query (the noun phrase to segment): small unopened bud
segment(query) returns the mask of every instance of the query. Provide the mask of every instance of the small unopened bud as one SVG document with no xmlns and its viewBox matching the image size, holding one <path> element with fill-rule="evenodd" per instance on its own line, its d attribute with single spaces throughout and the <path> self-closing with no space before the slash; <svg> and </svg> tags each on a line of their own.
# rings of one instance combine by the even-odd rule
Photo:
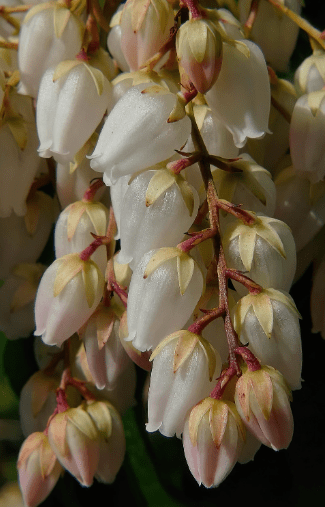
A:
<svg viewBox="0 0 325 507">
<path fill-rule="evenodd" d="M 30 435 L 24 442 L 19 454 L 17 467 L 18 467 L 20 487 L 26 507 L 35 507 L 42 503 L 52 491 L 59 478 L 62 468 L 56 457 L 56 456 L 50 445 L 48 438 L 44 433 L 37 432 Z"/>
<path fill-rule="evenodd" d="M 99 434 L 91 417 L 81 406 L 77 408 L 72 408 L 55 416 L 50 423 L 48 435 L 51 446 L 55 452 L 58 459 L 63 466 L 83 485 L 88 487 L 92 485 L 94 475 L 97 469 L 99 458 Z"/>
<path fill-rule="evenodd" d="M 229 401 L 216 400 L 211 398 L 206 398 L 196 405 L 190 413 L 186 421 L 183 436 L 183 444 L 186 459 L 191 472 L 199 484 L 203 484 L 208 488 L 218 486 L 227 476 L 235 465 L 244 442 L 245 438 L 245 429 L 234 404 Z"/>
<path fill-rule="evenodd" d="M 270 447 L 275 450 L 283 449 L 288 447 L 291 441 L 293 433 L 293 419 L 289 401 L 290 394 L 290 390 L 280 372 L 269 366 L 263 366 L 260 370 L 252 371 L 247 371 L 241 376 L 236 385 L 235 400 L 237 409 L 246 426 L 253 434 L 257 438 L 265 445 Z"/>
<path fill-rule="evenodd" d="M 98 401 L 88 405 L 86 409 L 93 421 L 100 434 L 100 453 L 98 466 L 95 477 L 101 482 L 108 483 L 112 483 L 115 479 L 116 475 L 120 468 L 124 458 L 126 445 L 123 424 L 120 416 L 116 409 L 109 402 L 103 401 Z"/>
<path fill-rule="evenodd" d="M 222 39 L 220 34 L 213 23 L 206 19 L 191 19 L 181 26 L 177 34 L 176 45 L 177 56 L 181 65 L 198 91 L 204 94 L 213 86 L 217 79 L 221 68 L 222 60 Z"/>
</svg>

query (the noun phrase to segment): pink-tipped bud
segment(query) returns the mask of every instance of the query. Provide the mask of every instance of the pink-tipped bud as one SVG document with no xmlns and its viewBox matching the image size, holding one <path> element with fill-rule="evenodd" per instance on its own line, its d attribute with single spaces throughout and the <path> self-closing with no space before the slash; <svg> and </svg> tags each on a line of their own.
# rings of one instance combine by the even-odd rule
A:
<svg viewBox="0 0 325 507">
<path fill-rule="evenodd" d="M 100 453 L 98 466 L 95 477 L 101 482 L 108 483 L 112 483 L 115 479 L 124 459 L 126 445 L 123 424 L 120 416 L 116 409 L 109 402 L 103 401 L 98 401 L 88 405 L 86 409 L 93 421 L 100 435 Z"/>
<path fill-rule="evenodd" d="M 269 366 L 263 366 L 260 370 L 252 371 L 247 371 L 241 376 L 236 385 L 235 398 L 236 407 L 247 428 L 264 444 L 275 450 L 283 449 L 288 447 L 291 441 L 293 433 L 293 419 L 289 401 L 290 394 L 290 390 L 280 372 Z"/>
<path fill-rule="evenodd" d="M 91 486 L 98 466 L 100 441 L 99 434 L 89 414 L 81 406 L 77 408 L 72 408 L 55 416 L 50 423 L 48 435 L 50 444 L 62 466 L 68 470 L 83 486 Z"/>
<path fill-rule="evenodd" d="M 137 70 L 151 57 L 153 56 L 168 39 L 170 29 L 172 28 L 174 15 L 172 7 L 167 0 L 142 2 L 141 0 L 128 0 L 125 4 L 122 13 L 120 26 L 121 28 L 121 47 L 125 58 L 132 71 Z"/>
<path fill-rule="evenodd" d="M 191 472 L 199 484 L 203 484 L 208 488 L 218 486 L 226 477 L 229 474 L 236 463 L 245 438 L 245 429 L 239 416 L 234 403 L 227 401 L 217 400 L 210 398 L 206 398 L 196 405 L 190 413 L 186 421 L 183 436 L 183 444 L 186 459 Z"/>
<path fill-rule="evenodd" d="M 176 45 L 177 54 L 180 64 L 188 75 L 198 91 L 204 94 L 210 89 L 216 81 L 221 70 L 222 58 L 222 49 L 223 47 L 221 35 L 212 22 L 206 19 L 190 19 L 180 27 L 177 34 Z"/>
<path fill-rule="evenodd" d="M 26 507 L 35 507 L 42 503 L 49 495 L 58 481 L 62 468 L 56 457 L 54 452 L 51 447 L 47 436 L 41 432 L 37 432 L 30 435 L 23 444 L 19 454 L 17 467 L 18 467 L 20 487 Z"/>
</svg>

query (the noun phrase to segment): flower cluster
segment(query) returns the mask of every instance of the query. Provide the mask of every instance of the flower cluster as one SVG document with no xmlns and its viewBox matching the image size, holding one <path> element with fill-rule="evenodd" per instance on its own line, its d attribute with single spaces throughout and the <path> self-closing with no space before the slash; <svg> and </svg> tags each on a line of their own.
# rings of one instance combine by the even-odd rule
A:
<svg viewBox="0 0 325 507">
<path fill-rule="evenodd" d="M 238 1 L 238 11 L 206 8 L 196 0 L 127 0 L 109 20 L 94 0 L 57 0 L 24 7 L 2 7 L 13 33 L 0 34 L 0 98 L 1 102 L 0 207 L 0 276 L 5 280 L 1 292 L 0 326 L 11 340 L 35 332 L 39 370 L 24 386 L 20 402 L 22 428 L 26 437 L 18 458 L 20 485 L 26 506 L 36 507 L 49 495 L 65 468 L 84 486 L 91 486 L 94 478 L 104 483 L 113 482 L 125 455 L 125 435 L 120 415 L 134 403 L 135 364 L 149 373 L 146 431 L 182 438 L 186 461 L 196 481 L 208 488 L 219 486 L 236 464 L 249 462 L 262 444 L 276 450 L 287 448 L 292 438 L 291 390 L 301 389 L 302 352 L 298 312 L 289 292 L 296 273 L 297 252 L 313 249 L 325 220 L 325 148 L 324 38 L 300 17 L 299 0 Z M 275 75 L 286 70 L 300 27 L 308 31 L 314 52 L 297 70 L 294 84 Z M 318 270 L 312 294 L 314 330 L 324 332 L 324 260 Z M 37 263 L 55 221 L 55 260 L 48 266 Z M 100 46 L 99 28 L 108 32 L 108 49 Z M 20 30 L 14 16 L 24 16 Z"/>
</svg>

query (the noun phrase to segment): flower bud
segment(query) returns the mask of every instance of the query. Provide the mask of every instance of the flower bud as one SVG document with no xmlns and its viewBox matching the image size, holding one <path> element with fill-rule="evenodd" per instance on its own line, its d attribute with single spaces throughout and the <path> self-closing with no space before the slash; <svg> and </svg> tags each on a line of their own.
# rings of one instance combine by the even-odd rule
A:
<svg viewBox="0 0 325 507">
<path fill-rule="evenodd" d="M 123 424 L 120 416 L 116 409 L 108 402 L 96 402 L 88 405 L 86 409 L 98 430 L 101 437 L 99 462 L 95 477 L 99 481 L 108 484 L 114 482 L 116 476 L 123 462 L 125 453 L 126 445 Z"/>
<path fill-rule="evenodd" d="M 325 172 L 325 148 L 323 142 L 325 131 L 325 90 L 304 95 L 297 100 L 292 116 L 290 127 L 290 151 L 293 164 L 296 170 L 309 179 L 312 183 L 316 183 L 323 179 Z"/>
<path fill-rule="evenodd" d="M 223 240 L 228 266 L 243 272 L 264 288 L 271 287 L 282 290 L 289 291 L 292 283 L 296 267 L 296 254 L 294 241 L 290 230 L 284 222 L 257 214 L 255 223 L 251 225 L 246 225 L 239 219 L 229 224 L 225 231 Z M 235 282 L 236 290 L 242 295 L 246 294 L 247 290 L 240 284 Z"/>
<path fill-rule="evenodd" d="M 299 95 L 310 94 L 308 93 L 319 91 L 325 86 L 325 53 L 323 49 L 315 49 L 312 55 L 305 59 L 297 69 L 295 73 L 294 80 L 295 86 Z"/>
<path fill-rule="evenodd" d="M 98 431 L 90 415 L 81 407 L 75 408 L 71 408 L 64 412 L 57 414 L 52 420 L 49 426 L 48 432 L 48 436 L 50 444 L 62 466 L 68 470 L 83 486 L 91 486 L 93 482 L 93 478 L 98 466 L 100 446 L 100 440 Z"/>
<path fill-rule="evenodd" d="M 57 482 L 62 471 L 62 468 L 50 444 L 47 436 L 43 433 L 38 432 L 30 435 L 23 444 L 19 454 L 17 466 L 19 475 L 20 486 L 26 507 L 36 507 L 46 499 L 53 489 Z"/>
<path fill-rule="evenodd" d="M 144 3 L 139 0 L 128 0 L 124 6 L 121 17 L 121 47 L 126 60 L 130 67 L 131 71 L 137 70 L 152 56 L 156 53 L 168 38 L 170 30 L 174 23 L 174 14 L 171 4 L 166 0 L 150 0 Z"/>
<path fill-rule="evenodd" d="M 105 112 L 108 107 L 112 93 L 112 87 L 110 83 L 101 71 L 78 59 L 61 62 L 57 67 L 50 67 L 44 74 L 41 81 L 37 104 L 37 128 L 40 141 L 40 145 L 38 150 L 41 157 L 48 158 L 53 155 L 56 160 L 61 163 L 72 161 L 77 152 L 81 149 L 92 134 L 102 119 Z"/>
<path fill-rule="evenodd" d="M 245 439 L 245 429 L 233 402 L 206 398 L 193 408 L 186 420 L 183 435 L 183 445 L 186 459 L 191 472 L 199 485 L 203 484 L 206 488 L 216 487 L 224 480 L 231 471 L 236 463 Z"/>
<path fill-rule="evenodd" d="M 123 199 L 123 205 L 120 223 L 120 232 L 121 250 L 116 260 L 123 264 L 129 263 L 132 270 L 137 265 L 143 255 L 150 250 L 162 247 L 175 246 L 182 240 L 185 231 L 189 229 L 195 219 L 198 209 L 198 197 L 196 192 L 181 175 L 175 175 L 165 168 L 157 170 L 149 170 L 136 177 L 129 185 Z"/>
<path fill-rule="evenodd" d="M 155 86 L 143 89 L 147 85 L 141 85 L 130 88 L 121 98 L 110 113 L 100 134 L 96 148 L 91 157 L 91 168 L 104 173 L 104 181 L 108 186 L 121 176 L 131 174 L 174 156 L 174 150 L 184 145 L 190 133 L 191 127 L 190 119 L 186 116 L 177 122 L 168 123 L 168 118 L 176 103 L 177 97 L 160 86 Z"/>
<path fill-rule="evenodd" d="M 20 32 L 18 56 L 18 60 L 21 83 L 20 93 L 24 93 L 35 98 L 37 97 L 39 85 L 44 72 L 50 67 L 58 64 L 63 60 L 74 58 L 81 48 L 83 29 L 81 22 L 65 5 L 53 3 L 43 3 L 42 8 L 38 5 L 31 9 L 26 16 Z"/>
<path fill-rule="evenodd" d="M 108 221 L 108 209 L 101 203 L 94 201 L 89 202 L 77 201 L 66 208 L 61 213 L 56 224 L 54 240 L 55 246 L 55 256 L 59 258 L 71 253 L 78 253 L 84 250 L 93 240 L 91 233 L 101 236 L 106 236 Z M 104 275 L 106 269 L 107 261 L 106 245 L 100 245 L 92 255 L 92 259 L 98 266 Z"/>
<path fill-rule="evenodd" d="M 189 409 L 212 390 L 216 379 L 221 374 L 221 360 L 219 355 L 205 339 L 189 331 L 181 330 L 170 335 L 163 340 L 154 351 L 150 359 L 154 361 L 150 379 L 148 406 L 148 422 L 145 429 L 150 432 L 158 430 L 164 435 L 170 437 L 176 434 L 179 438 L 183 430 L 185 417 Z"/>
<path fill-rule="evenodd" d="M 247 138 L 262 138 L 268 130 L 268 126 L 270 107 L 270 86 L 267 68 L 263 54 L 257 45 L 250 41 L 238 41 L 234 44 L 223 43 L 223 60 L 221 70 L 215 85 L 206 93 L 206 100 L 216 116 L 222 120 L 233 136 L 235 145 L 240 148 L 245 145 Z M 231 85 L 231 94 L 228 90 Z"/>
<path fill-rule="evenodd" d="M 293 433 L 293 419 L 289 401 L 290 395 L 290 391 L 281 373 L 269 366 L 263 366 L 260 370 L 252 371 L 246 371 L 239 379 L 236 384 L 235 401 L 237 409 L 243 421 L 249 430 L 265 445 L 270 447 L 275 450 L 283 449 L 288 447 L 291 441 Z"/>
<path fill-rule="evenodd" d="M 163 338 L 181 328 L 186 323 L 201 295 L 203 288 L 203 279 L 200 269 L 192 258 L 188 255 L 175 248 L 164 248 L 151 251 L 144 255 L 133 273 L 130 285 L 128 300 L 128 310 L 127 314 L 129 334 L 128 340 L 140 351 L 149 350 L 156 347 Z"/>
<path fill-rule="evenodd" d="M 103 276 L 96 264 L 92 260 L 82 261 L 78 254 L 69 254 L 53 262 L 42 277 L 36 297 L 35 310 L 36 329 L 35 336 L 41 335 L 44 342 L 50 345 L 61 345 L 87 321 L 96 308 L 101 299 L 104 285 Z"/>
<path fill-rule="evenodd" d="M 176 49 L 179 62 L 198 91 L 203 94 L 209 90 L 217 80 L 221 68 L 222 60 L 222 39 L 214 24 L 209 19 L 191 19 L 181 25 L 177 33 L 176 42 Z"/>
<path fill-rule="evenodd" d="M 97 310 L 90 318 L 80 333 L 84 342 L 89 369 L 97 388 L 102 389 L 106 388 L 111 390 L 115 387 L 121 374 L 129 363 L 129 359 L 121 343 L 118 335 L 119 321 L 112 307 L 106 307 L 100 304 Z"/>
<path fill-rule="evenodd" d="M 273 289 L 264 289 L 261 293 L 254 295 L 248 295 L 239 300 L 234 310 L 234 327 L 239 336 L 242 343 L 248 343 L 248 347 L 263 364 L 267 364 L 280 371 L 292 389 L 301 389 L 301 381 L 302 354 L 299 321 L 300 316 L 291 297 L 287 294 Z"/>
</svg>

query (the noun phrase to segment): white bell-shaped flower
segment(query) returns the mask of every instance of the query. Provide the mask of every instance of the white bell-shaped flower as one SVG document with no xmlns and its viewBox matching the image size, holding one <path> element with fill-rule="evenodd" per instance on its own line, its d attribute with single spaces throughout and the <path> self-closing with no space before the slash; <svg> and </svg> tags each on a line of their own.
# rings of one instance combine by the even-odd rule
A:
<svg viewBox="0 0 325 507">
<path fill-rule="evenodd" d="M 61 213 L 56 224 L 54 240 L 55 252 L 56 257 L 59 258 L 71 253 L 79 253 L 89 246 L 93 239 L 91 233 L 101 236 L 106 236 L 108 221 L 108 209 L 102 204 L 95 201 L 88 202 L 78 201 L 66 207 Z M 106 245 L 100 245 L 92 255 L 92 259 L 98 266 L 104 275 L 106 269 L 107 259 Z"/>
<path fill-rule="evenodd" d="M 129 185 L 123 200 L 120 229 L 121 250 L 116 261 L 125 264 L 130 263 L 131 270 L 135 267 L 145 253 L 151 250 L 163 247 L 175 246 L 182 240 L 184 233 L 190 228 L 197 214 L 199 201 L 197 193 L 193 187 L 189 185 L 181 175 L 176 176 L 166 169 L 160 169 L 146 171 L 135 178 Z"/>
<path fill-rule="evenodd" d="M 100 134 L 97 145 L 91 157 L 91 168 L 104 173 L 104 181 L 108 186 L 115 182 L 117 178 L 139 171 L 169 158 L 174 154 L 174 150 L 179 149 L 184 145 L 190 133 L 191 127 L 190 119 L 186 116 L 177 122 L 170 123 L 166 122 L 176 103 L 177 96 L 160 87 L 152 87 L 144 89 L 147 85 L 143 84 L 131 88 L 121 98 L 110 113 Z"/>
<path fill-rule="evenodd" d="M 132 276 L 129 290 L 127 318 L 129 335 L 127 340 L 131 341 L 136 348 L 141 351 L 149 350 L 156 347 L 163 338 L 182 327 L 186 323 L 201 295 L 203 288 L 203 277 L 199 268 L 193 259 L 176 248 L 163 248 L 146 253 L 137 266 Z"/>
<path fill-rule="evenodd" d="M 323 141 L 325 133 L 325 90 L 317 92 L 313 92 L 307 95 L 304 95 L 297 100 L 292 116 L 290 127 L 290 152 L 293 164 L 295 168 L 309 179 L 312 183 L 316 183 L 324 178 L 325 170 L 325 147 Z"/>
<path fill-rule="evenodd" d="M 255 42 L 259 45 L 263 52 L 266 60 L 276 71 L 283 72 L 287 72 L 288 63 L 295 47 L 298 35 L 299 29 L 298 25 L 280 12 L 269 3 L 263 1 L 258 7 L 257 15 L 252 30 L 251 35 Z M 240 21 L 244 24 L 249 16 L 251 5 L 251 0 L 239 0 L 239 5 Z M 281 4 L 299 14 L 301 10 L 301 4 L 300 0 L 282 0 Z"/>
<path fill-rule="evenodd" d="M 0 218 L 0 279 L 6 279 L 10 274 L 16 264 L 25 263 L 33 263 L 37 261 L 45 246 L 50 235 L 52 226 L 54 219 L 54 204 L 52 198 L 42 192 L 37 192 L 29 203 L 31 206 L 25 217 L 19 217 L 14 214 L 6 218 Z"/>
<path fill-rule="evenodd" d="M 49 68 L 42 77 L 37 104 L 37 128 L 40 141 L 39 152 L 41 157 L 49 158 L 53 155 L 56 160 L 61 163 L 72 161 L 75 155 L 83 146 L 92 134 L 102 119 L 110 101 L 112 87 L 110 83 L 101 71 L 80 60 L 67 60 L 54 67 Z"/>
<path fill-rule="evenodd" d="M 57 65 L 63 60 L 74 58 L 81 48 L 83 33 L 83 26 L 80 20 L 64 5 L 50 2 L 42 5 L 42 7 L 36 6 L 29 11 L 22 26 L 19 39 L 18 61 L 21 83 L 20 92 L 36 98 L 38 93 L 39 85 L 42 77 L 44 73 L 49 67 Z"/>
<path fill-rule="evenodd" d="M 129 65 L 131 70 L 137 70 L 152 56 L 158 51 L 163 44 L 168 39 L 170 30 L 173 26 L 174 22 L 174 13 L 171 4 L 166 0 L 150 0 L 144 3 L 139 0 L 128 0 L 125 4 L 122 12 L 120 25 L 121 29 L 121 46 L 126 60 Z"/>
<path fill-rule="evenodd" d="M 182 330 L 174 333 L 161 342 L 152 355 L 153 365 L 150 380 L 148 403 L 148 422 L 146 426 L 147 431 L 152 432 L 158 430 L 164 435 L 170 437 L 176 434 L 179 438 L 183 430 L 185 418 L 190 408 L 211 392 L 215 384 L 215 380 L 221 373 L 221 361 L 220 357 L 209 343 L 197 335 L 186 330 Z"/>
<path fill-rule="evenodd" d="M 296 266 L 296 253 L 294 240 L 291 232 L 289 228 L 284 222 L 257 214 L 255 223 L 251 225 L 246 225 L 239 219 L 229 224 L 225 230 L 223 241 L 227 263 L 230 268 L 236 269 L 242 272 L 264 288 L 270 287 L 282 290 L 289 291 L 294 277 Z M 247 291 L 242 284 L 234 282 L 236 289 L 241 295 L 245 295 Z"/>
<path fill-rule="evenodd" d="M 261 363 L 270 365 L 280 371 L 288 383 L 291 389 L 301 389 L 301 383 L 302 352 L 299 322 L 299 314 L 293 301 L 289 294 L 271 289 L 265 289 L 259 294 L 246 296 L 239 301 L 234 309 L 234 326 L 242 343 L 247 344 L 249 348 Z"/>
<path fill-rule="evenodd" d="M 267 68 L 263 54 L 257 45 L 250 41 L 236 41 L 235 45 L 223 42 L 223 62 L 217 81 L 211 89 L 207 92 L 206 97 L 208 104 L 214 113 L 226 126 L 233 135 L 235 145 L 240 148 L 245 145 L 247 138 L 262 138 L 268 130 L 268 124 L 270 108 L 270 86 Z"/>
<path fill-rule="evenodd" d="M 98 305 L 102 296 L 104 281 L 102 273 L 93 261 L 82 261 L 78 254 L 69 254 L 53 262 L 42 277 L 37 293 L 35 306 L 36 336 L 42 335 L 43 341 L 49 345 L 60 345 L 79 329 L 87 321 Z"/>
</svg>

